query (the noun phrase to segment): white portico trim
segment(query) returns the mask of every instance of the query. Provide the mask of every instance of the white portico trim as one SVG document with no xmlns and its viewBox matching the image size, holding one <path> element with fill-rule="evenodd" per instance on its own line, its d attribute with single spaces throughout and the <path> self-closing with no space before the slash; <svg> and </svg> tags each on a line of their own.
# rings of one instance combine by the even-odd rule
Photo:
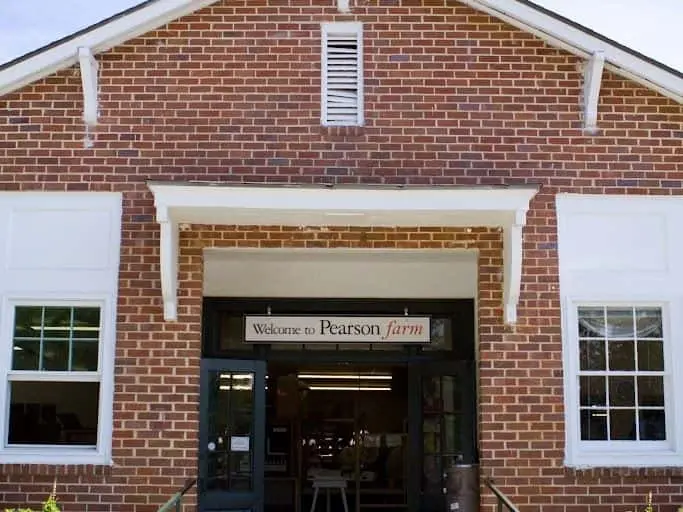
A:
<svg viewBox="0 0 683 512">
<path fill-rule="evenodd" d="M 160 264 L 164 319 L 177 320 L 178 256 L 178 235 L 181 224 L 253 225 L 318 226 L 381 226 L 498 227 L 504 231 L 504 320 L 508 325 L 516 322 L 522 271 L 522 232 L 530 202 L 538 190 L 534 187 L 496 188 L 479 187 L 471 188 L 351 188 L 272 186 L 228 186 L 220 185 L 153 182 L 148 185 L 154 196 L 157 220 L 160 225 Z"/>
</svg>

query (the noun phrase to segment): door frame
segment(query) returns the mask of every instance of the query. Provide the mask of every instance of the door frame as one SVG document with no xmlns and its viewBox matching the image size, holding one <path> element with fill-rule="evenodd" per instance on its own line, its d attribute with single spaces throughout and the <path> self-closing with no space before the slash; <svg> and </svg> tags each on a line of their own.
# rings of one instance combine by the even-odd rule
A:
<svg viewBox="0 0 683 512">
<path fill-rule="evenodd" d="M 419 444 L 413 448 L 411 455 L 420 461 L 413 470 L 418 474 L 414 479 L 419 487 L 414 491 L 413 498 L 418 506 L 423 500 L 422 477 L 424 458 L 423 432 L 424 416 L 422 401 L 424 380 L 427 377 L 455 377 L 458 383 L 457 388 L 461 405 L 460 443 L 462 460 L 457 464 L 478 464 L 477 416 L 476 373 L 476 361 L 422 361 L 414 366 L 411 383 L 418 391 L 416 394 L 418 403 L 412 405 L 417 409 L 416 414 L 416 437 Z M 440 456 L 441 478 L 442 489 L 446 490 L 448 485 L 448 471 L 443 465 L 445 460 L 453 456 L 442 452 Z M 442 510 L 447 510 L 447 493 L 444 491 Z M 441 446 L 445 446 L 445 429 L 441 427 Z"/>
<path fill-rule="evenodd" d="M 262 512 L 264 500 L 265 424 L 265 404 L 266 362 L 258 360 L 222 359 L 203 359 L 201 361 L 200 388 L 199 441 L 198 472 L 198 500 L 200 512 L 236 510 L 249 510 L 253 512 Z M 208 427 L 211 390 L 210 374 L 217 371 L 253 373 L 253 392 L 251 450 L 252 476 L 252 488 L 250 492 L 212 491 L 206 491 L 207 466 L 209 437 Z"/>
</svg>

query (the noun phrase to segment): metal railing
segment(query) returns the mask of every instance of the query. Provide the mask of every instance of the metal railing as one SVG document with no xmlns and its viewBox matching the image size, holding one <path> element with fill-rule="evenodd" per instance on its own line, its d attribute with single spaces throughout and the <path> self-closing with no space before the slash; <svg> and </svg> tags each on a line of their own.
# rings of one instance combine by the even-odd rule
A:
<svg viewBox="0 0 683 512">
<path fill-rule="evenodd" d="M 497 512 L 519 512 L 519 510 L 510 500 L 495 484 L 493 480 L 489 479 L 486 482 L 487 487 L 491 490 L 496 497 L 497 501 Z"/>
<path fill-rule="evenodd" d="M 181 490 L 177 492 L 163 505 L 159 508 L 157 512 L 181 512 L 183 498 L 188 491 L 198 482 L 196 478 L 187 481 Z"/>
</svg>

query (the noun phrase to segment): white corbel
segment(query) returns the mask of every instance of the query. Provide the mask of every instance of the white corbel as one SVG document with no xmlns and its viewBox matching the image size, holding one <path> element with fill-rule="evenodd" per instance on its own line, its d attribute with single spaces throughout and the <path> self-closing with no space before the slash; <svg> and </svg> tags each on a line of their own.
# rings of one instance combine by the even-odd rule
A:
<svg viewBox="0 0 683 512">
<path fill-rule="evenodd" d="M 605 60 L 603 51 L 596 51 L 586 62 L 584 68 L 584 88 L 583 92 L 584 108 L 584 130 L 589 133 L 595 133 L 597 130 L 597 119 L 599 98 L 602 78 Z"/>
<path fill-rule="evenodd" d="M 523 252 L 523 228 L 526 222 L 526 210 L 518 210 L 513 216 L 511 224 L 507 225 L 503 228 L 504 292 L 503 297 L 504 321 L 506 325 L 514 325 L 517 320 L 517 308 L 519 302 L 521 287 Z"/>
<path fill-rule="evenodd" d="M 161 288 L 162 295 L 164 320 L 177 320 L 177 292 L 178 284 L 179 224 L 169 217 L 167 207 L 157 207 L 157 220 L 160 226 L 160 266 Z"/>
<path fill-rule="evenodd" d="M 350 1 L 348 0 L 337 0 L 337 8 L 340 13 L 349 13 L 350 11 Z"/>
<path fill-rule="evenodd" d="M 79 63 L 83 94 L 83 119 L 87 126 L 93 126 L 97 125 L 98 113 L 98 64 L 90 49 L 85 47 L 78 48 L 78 59 Z"/>
</svg>

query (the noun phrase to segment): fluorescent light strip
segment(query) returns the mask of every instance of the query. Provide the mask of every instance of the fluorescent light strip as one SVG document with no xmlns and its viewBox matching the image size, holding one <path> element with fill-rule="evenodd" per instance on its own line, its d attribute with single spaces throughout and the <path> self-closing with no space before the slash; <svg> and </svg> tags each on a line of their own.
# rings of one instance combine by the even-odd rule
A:
<svg viewBox="0 0 683 512">
<path fill-rule="evenodd" d="M 228 385 L 222 385 L 218 388 L 221 390 L 252 390 L 252 386 L 250 385 L 236 385 L 232 386 Z"/>
<path fill-rule="evenodd" d="M 333 380 L 337 379 L 344 380 L 392 380 L 392 376 L 387 374 L 299 374 L 297 378 L 304 379 L 328 379 Z"/>
<path fill-rule="evenodd" d="M 99 327 L 89 326 L 66 326 L 62 327 L 58 326 L 41 326 L 30 326 L 31 330 L 42 331 L 40 330 L 47 331 L 90 331 L 92 332 L 101 330 Z"/>
<path fill-rule="evenodd" d="M 222 379 L 231 380 L 252 380 L 254 375 L 250 374 L 231 374 L 225 373 L 227 374 L 221 374 L 220 377 Z"/>
<path fill-rule="evenodd" d="M 342 386 L 309 386 L 308 389 L 314 391 L 391 391 L 391 387 L 382 386 L 372 387 L 364 387 Z"/>
</svg>

